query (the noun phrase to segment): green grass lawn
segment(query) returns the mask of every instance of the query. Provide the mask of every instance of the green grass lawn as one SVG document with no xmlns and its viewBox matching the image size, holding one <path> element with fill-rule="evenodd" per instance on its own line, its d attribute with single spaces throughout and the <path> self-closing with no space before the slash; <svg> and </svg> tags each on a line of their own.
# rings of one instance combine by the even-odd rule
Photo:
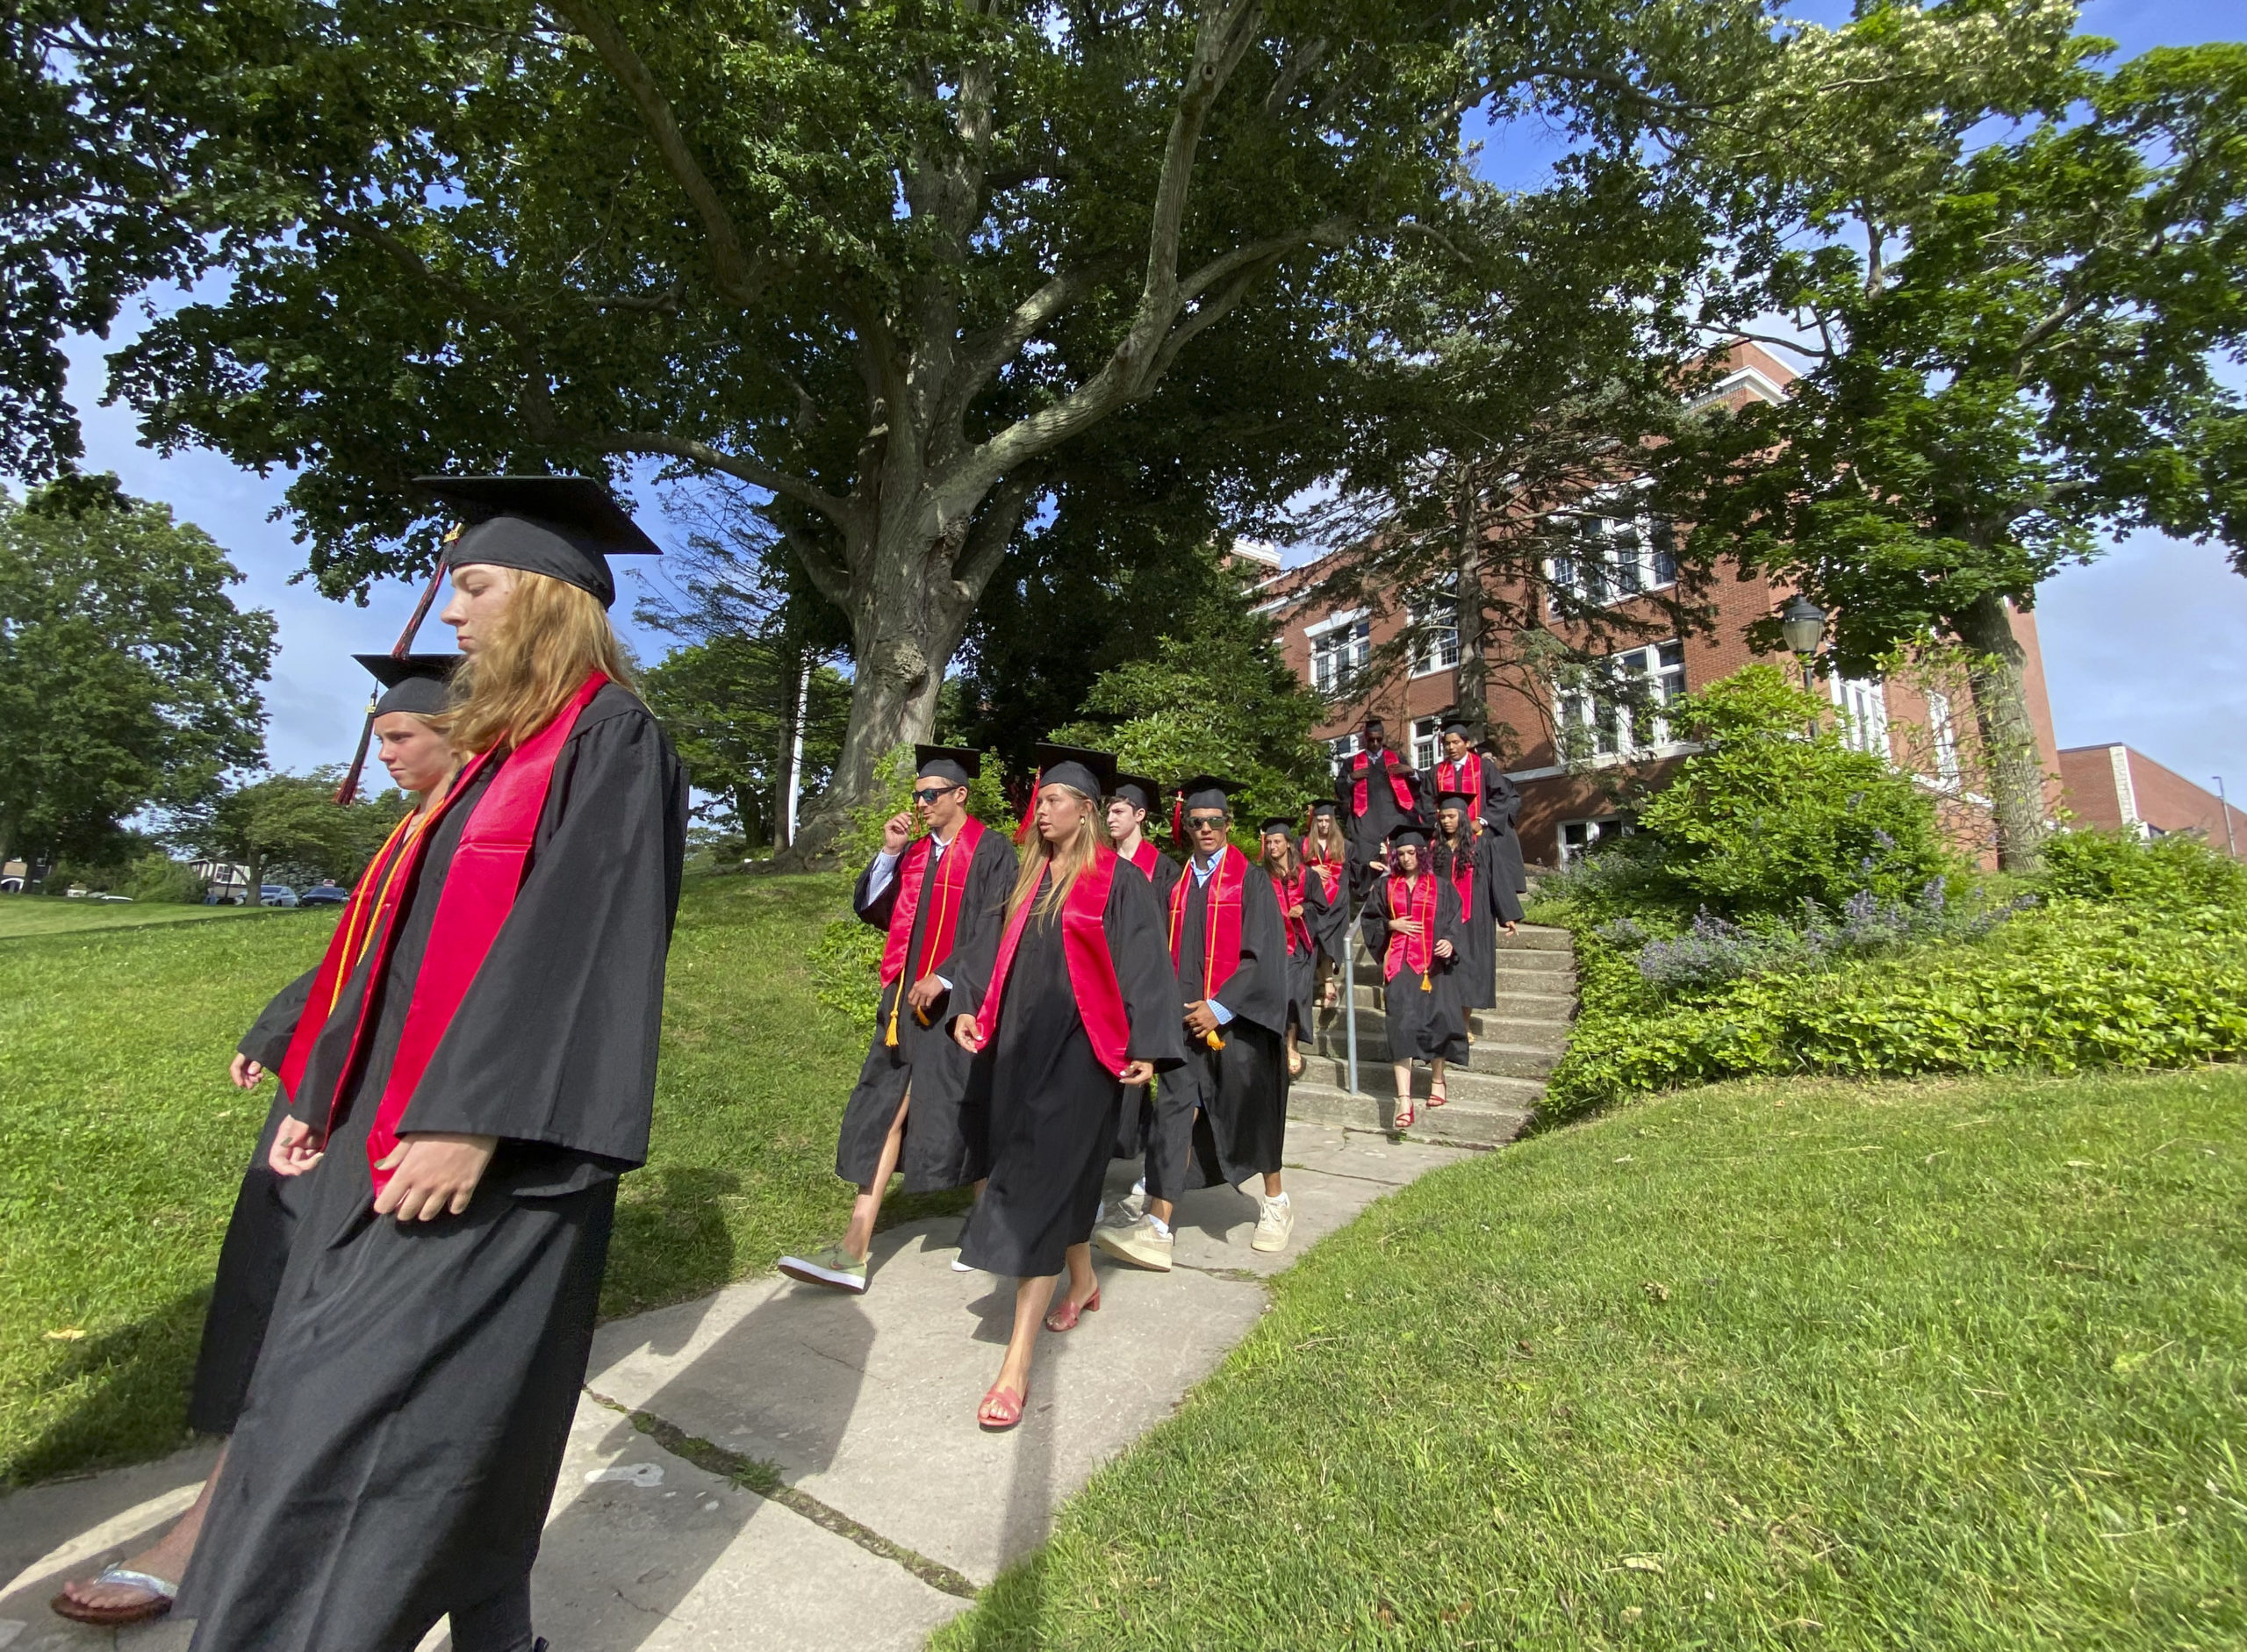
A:
<svg viewBox="0 0 2247 1652">
<path fill-rule="evenodd" d="M 0 940 L 103 930 L 133 929 L 211 919 L 269 917 L 288 909 L 196 905 L 165 902 L 105 902 L 32 894 L 0 894 Z"/>
<path fill-rule="evenodd" d="M 318 959 L 333 911 L 269 911 L 245 922 L 21 937 L 0 945 L 0 1485 L 159 1453 L 183 1439 L 185 1394 L 219 1238 L 271 1091 L 240 1095 L 224 1078 L 233 1043 L 273 990 Z M 620 1313 L 708 1289 L 841 1228 L 850 1201 L 831 1171 L 835 1131 L 866 1036 L 817 1004 L 804 957 L 848 895 L 841 879 L 727 879 L 690 881 L 671 957 L 665 1037 L 651 1165 L 626 1180 L 603 1308 Z M 900 1200 L 899 1218 L 928 1205 Z"/>
<path fill-rule="evenodd" d="M 1104 1471 L 1065 1511 L 1053 1541 L 931 1642 L 944 1652 L 1002 1648 L 2242 1648 L 2247 1628 L 2247 1074 L 2222 1067 L 2176 1075 L 1857 1085 L 1807 1081 L 1730 1086 L 1666 1096 L 1434 1174 L 1382 1202 L 1277 1281 L 1275 1311 L 1172 1420 Z"/>
</svg>

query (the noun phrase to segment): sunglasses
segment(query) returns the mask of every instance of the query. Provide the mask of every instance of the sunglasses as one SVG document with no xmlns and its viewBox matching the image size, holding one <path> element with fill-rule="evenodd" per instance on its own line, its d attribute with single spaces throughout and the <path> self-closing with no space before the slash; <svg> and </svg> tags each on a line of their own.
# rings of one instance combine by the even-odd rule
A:
<svg viewBox="0 0 2247 1652">
<path fill-rule="evenodd" d="M 1187 825 L 1195 830 L 1221 830 L 1226 825 L 1227 816 L 1220 814 L 1197 814 L 1187 815 Z"/>
<path fill-rule="evenodd" d="M 953 786 L 922 787 L 912 794 L 915 801 L 924 805 L 930 804 L 957 790 L 965 789 Z"/>
</svg>

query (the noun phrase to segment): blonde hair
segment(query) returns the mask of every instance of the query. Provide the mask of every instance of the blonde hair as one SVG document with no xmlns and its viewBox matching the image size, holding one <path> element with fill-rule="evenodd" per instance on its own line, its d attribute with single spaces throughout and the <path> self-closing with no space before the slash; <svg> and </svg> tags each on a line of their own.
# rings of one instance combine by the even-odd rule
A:
<svg viewBox="0 0 2247 1652">
<path fill-rule="evenodd" d="M 1033 827 L 1035 851 L 1023 857 L 1006 910 L 1009 922 L 1037 890 L 1041 877 L 1050 865 L 1054 875 L 1047 894 L 1040 900 L 1033 915 L 1042 921 L 1050 918 L 1066 899 L 1076 879 L 1094 863 L 1105 825 L 1095 826 L 1100 816 L 1098 801 L 1064 785 L 1063 789 L 1088 805 L 1074 836 L 1058 848 Z"/>
<path fill-rule="evenodd" d="M 528 571 L 513 571 L 513 593 L 491 634 L 453 679 L 450 704 L 441 725 L 456 750 L 465 758 L 501 743 L 512 750 L 554 719 L 593 671 L 629 689 L 634 679 L 606 611 L 593 594 L 559 579 Z"/>
</svg>

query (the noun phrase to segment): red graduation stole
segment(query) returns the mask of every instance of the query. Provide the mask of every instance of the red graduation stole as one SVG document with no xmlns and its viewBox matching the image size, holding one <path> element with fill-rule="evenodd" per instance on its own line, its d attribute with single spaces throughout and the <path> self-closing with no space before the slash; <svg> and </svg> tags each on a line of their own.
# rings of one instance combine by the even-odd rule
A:
<svg viewBox="0 0 2247 1652">
<path fill-rule="evenodd" d="M 1481 754 L 1470 752 L 1467 758 L 1455 764 L 1447 759 L 1439 761 L 1435 772 L 1437 794 L 1457 794 L 1468 796 L 1472 801 L 1468 822 L 1470 833 L 1479 830 L 1482 822 L 1483 777 L 1483 766 Z"/>
<path fill-rule="evenodd" d="M 1156 864 L 1160 858 L 1159 852 L 1151 840 L 1144 837 L 1128 858 L 1131 863 L 1152 881 Z"/>
<path fill-rule="evenodd" d="M 1248 864 L 1244 854 L 1229 843 L 1221 851 L 1210 881 L 1214 891 L 1205 919 L 1205 944 L 1199 997 L 1206 999 L 1239 968 L 1243 887 Z M 1189 866 L 1171 891 L 1168 942 L 1174 969 L 1180 967 L 1184 907 L 1189 890 L 1198 896 L 1202 888 Z"/>
<path fill-rule="evenodd" d="M 967 874 L 984 829 L 980 822 L 969 815 L 937 864 L 935 902 L 918 962 L 908 980 L 916 982 L 951 952 Z M 932 835 L 923 835 L 904 851 L 896 872 L 900 885 L 880 965 L 880 980 L 885 986 L 899 981 L 927 878 L 923 868 L 931 851 Z M 884 1043 L 894 1047 L 897 1041 L 897 1012 L 905 995 L 901 988 L 890 1016 Z M 916 1009 L 915 1018 L 926 1026 L 926 1018 Z"/>
<path fill-rule="evenodd" d="M 1281 911 L 1290 953 L 1310 951 L 1311 942 L 1307 917 L 1299 918 L 1288 916 L 1291 909 L 1302 903 L 1304 897 L 1305 869 L 1300 863 L 1295 872 L 1286 877 L 1268 873 Z"/>
<path fill-rule="evenodd" d="M 1315 859 L 1309 853 L 1310 839 L 1306 837 L 1300 852 L 1304 868 L 1317 876 L 1326 900 L 1330 904 L 1335 900 L 1344 865 L 1339 859 Z"/>
<path fill-rule="evenodd" d="M 1475 839 L 1468 830 L 1468 847 L 1458 850 L 1445 845 L 1450 877 L 1461 901 L 1462 911 L 1473 911 L 1473 895 L 1475 866 L 1473 846 Z"/>
<path fill-rule="evenodd" d="M 1392 931 L 1384 962 L 1383 980 L 1390 980 L 1403 967 L 1411 967 L 1421 974 L 1423 989 L 1428 989 L 1435 938 L 1438 882 L 1434 876 L 1424 873 L 1409 880 L 1394 875 L 1386 880 L 1389 913 L 1418 923 L 1421 931 L 1418 937 Z"/>
<path fill-rule="evenodd" d="M 1106 936 L 1103 918 L 1118 858 L 1111 847 L 1099 844 L 1092 864 L 1078 876 L 1061 903 L 1065 956 L 1075 1003 L 1096 1059 L 1105 1069 L 1120 1077 L 1128 1062 L 1129 1023 Z M 980 1050 L 995 1036 L 1005 988 L 1022 933 L 1038 899 L 1036 888 L 1017 908 L 1003 932 L 988 988 L 975 1024 L 976 1049 Z"/>
<path fill-rule="evenodd" d="M 1416 813 L 1417 802 L 1411 785 L 1393 768 L 1394 755 L 1384 751 L 1382 754 L 1382 767 L 1390 785 L 1398 807 L 1409 816 Z M 1368 805 L 1368 753 L 1360 751 L 1353 758 L 1351 772 L 1355 776 L 1353 791 L 1353 815 L 1360 818 L 1365 815 Z"/>
<path fill-rule="evenodd" d="M 396 1127 L 442 1038 L 503 925 L 518 893 L 556 762 L 580 715 L 608 679 L 594 672 L 552 721 L 509 753 L 496 745 L 474 758 L 411 843 L 400 850 L 381 879 L 370 929 L 376 956 L 322 1134 L 332 1134 L 345 1091 L 363 1052 L 377 979 L 397 938 L 395 919 L 437 822 L 485 770 L 496 769 L 492 780 L 471 810 L 447 873 L 390 1076 L 379 1101 L 366 1145 L 370 1168 L 397 1146 Z M 350 952 L 346 922 L 332 939 L 283 1066 L 283 1080 L 293 1095 L 331 1008 L 365 945 Z M 390 1174 L 373 1170 L 374 1190 L 380 1195 Z M 377 887 L 371 866 L 362 888 Z"/>
</svg>

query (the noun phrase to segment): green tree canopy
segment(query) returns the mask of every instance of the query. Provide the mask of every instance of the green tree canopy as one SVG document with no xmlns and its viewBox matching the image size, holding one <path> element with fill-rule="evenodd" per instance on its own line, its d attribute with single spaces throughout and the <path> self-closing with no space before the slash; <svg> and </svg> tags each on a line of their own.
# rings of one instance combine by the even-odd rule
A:
<svg viewBox="0 0 2247 1652">
<path fill-rule="evenodd" d="M 1955 643 L 1965 646 L 2005 865 L 2033 869 L 2045 830 L 2042 779 L 2011 617 L 2059 566 L 2098 556 L 2114 534 L 2143 527 L 2247 549 L 2247 403 L 2222 377 L 2247 345 L 2247 46 L 2157 50 L 2108 74 L 2088 66 L 2104 43 L 2072 36 L 2073 7 L 2042 0 L 2006 7 L 1962 0 L 1926 11 L 1883 5 L 1793 59 L 1796 73 L 1742 125 L 1766 184 L 1740 270 L 1763 305 L 1795 320 L 1811 369 L 1780 405 L 1754 404 L 1668 451 L 1703 553 L 1723 549 L 1801 585 L 1832 612 L 1832 657 L 1843 671 L 1868 671 L 1900 646 Z M 1992 113 L 2013 120 L 1994 140 L 1976 145 Z"/>
<path fill-rule="evenodd" d="M 168 507 L 124 496 L 113 477 L 76 478 L 34 492 L 22 503 L 0 499 L 0 853 L 103 860 L 125 821 L 144 808 L 184 807 L 216 791 L 224 772 L 262 761 L 264 709 L 258 686 L 266 679 L 275 642 L 274 619 L 266 610 L 238 610 L 226 591 L 240 577 L 219 547 L 197 528 L 175 521 Z"/>
<path fill-rule="evenodd" d="M 1331 287 L 1349 260 L 1382 256 L 1459 185 L 1468 119 L 1547 115 L 1580 147 L 1625 154 L 1761 71 L 1775 47 L 1757 0 L 1549 0 L 1440 6 L 1267 0 L 877 0 L 851 6 L 431 0 L 136 0 L 14 9 L 7 24 L 45 155 L 69 139 L 117 166 L 60 170 L 90 190 L 115 169 L 194 254 L 226 268 L 225 296 L 165 316 L 113 361 L 113 384 L 160 445 L 207 444 L 245 465 L 295 467 L 289 499 L 323 588 L 340 593 L 432 557 L 442 524 L 407 478 L 440 469 L 618 469 L 643 457 L 746 484 L 808 580 L 849 621 L 856 672 L 851 729 L 811 843 L 841 828 L 885 751 L 929 732 L 947 667 L 979 597 L 1080 439 L 1123 411 L 1193 384 L 1248 415 L 1228 427 L 1320 435 L 1333 421 Z"/>
<path fill-rule="evenodd" d="M 407 807 L 405 795 L 393 788 L 340 807 L 334 801 L 342 769 L 332 765 L 304 775 L 272 774 L 238 787 L 173 819 L 172 837 L 206 858 L 237 862 L 246 866 L 253 890 L 269 879 L 299 883 L 330 882 L 348 886 L 367 865 Z"/>
</svg>

